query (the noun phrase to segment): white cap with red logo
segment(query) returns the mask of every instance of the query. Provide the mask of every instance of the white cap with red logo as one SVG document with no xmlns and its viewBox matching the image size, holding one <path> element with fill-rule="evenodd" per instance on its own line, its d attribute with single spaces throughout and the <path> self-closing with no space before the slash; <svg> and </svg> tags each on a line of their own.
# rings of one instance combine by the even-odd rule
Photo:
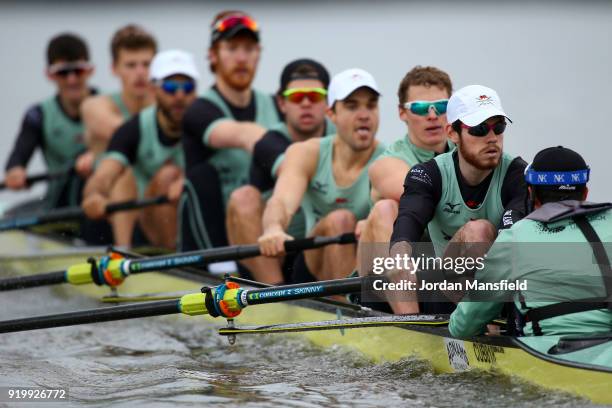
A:
<svg viewBox="0 0 612 408">
<path fill-rule="evenodd" d="M 328 106 L 333 106 L 336 101 L 342 101 L 358 88 L 365 87 L 369 88 L 378 94 L 381 94 L 373 76 L 365 70 L 357 68 L 353 68 L 340 72 L 333 77 L 329 85 L 327 98 L 328 100 Z"/>
<path fill-rule="evenodd" d="M 447 121 L 451 124 L 458 120 L 469 126 L 475 126 L 494 116 L 503 116 L 510 120 L 503 110 L 500 99 L 496 91 L 490 88 L 480 85 L 471 85 L 460 89 L 451 95 L 447 107 Z"/>
</svg>

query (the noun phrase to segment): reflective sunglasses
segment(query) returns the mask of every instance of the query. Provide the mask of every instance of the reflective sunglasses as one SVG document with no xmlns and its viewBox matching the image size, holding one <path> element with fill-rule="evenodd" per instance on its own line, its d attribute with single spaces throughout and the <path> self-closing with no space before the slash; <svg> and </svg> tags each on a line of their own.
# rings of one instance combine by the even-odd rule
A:
<svg viewBox="0 0 612 408">
<path fill-rule="evenodd" d="M 415 101 L 404 103 L 403 107 L 408 110 L 414 114 L 421 116 L 427 116 L 432 107 L 438 116 L 446 113 L 447 109 L 448 99 L 439 99 L 441 100 L 429 101 Z"/>
<path fill-rule="evenodd" d="M 490 131 L 493 130 L 494 134 L 498 135 L 502 134 L 505 130 L 507 125 L 506 121 L 502 120 L 497 122 L 493 124 L 489 124 L 485 122 L 475 126 L 468 126 L 462 123 L 461 124 L 461 128 L 466 129 L 470 135 L 477 137 L 483 137 L 489 134 Z"/>
<path fill-rule="evenodd" d="M 254 32 L 258 32 L 258 26 L 257 22 L 248 16 L 243 16 L 231 15 L 215 23 L 214 30 L 222 33 L 236 26 L 241 25 L 245 27 Z"/>
<path fill-rule="evenodd" d="M 63 78 L 67 78 L 71 74 L 75 74 L 76 76 L 80 76 L 90 71 L 94 67 L 88 63 L 61 63 L 59 64 L 55 64 L 50 66 L 48 70 L 51 75 L 58 76 Z"/>
<path fill-rule="evenodd" d="M 295 88 L 291 89 L 288 89 L 281 94 L 288 100 L 293 103 L 301 103 L 306 97 L 312 103 L 316 103 L 320 102 L 324 100 L 327 94 L 327 90 L 323 88 Z"/>
<path fill-rule="evenodd" d="M 158 84 L 163 91 L 168 94 L 172 95 L 176 94 L 179 90 L 183 90 L 185 94 L 189 94 L 193 92 L 196 86 L 194 81 L 165 80 L 157 82 Z"/>
</svg>

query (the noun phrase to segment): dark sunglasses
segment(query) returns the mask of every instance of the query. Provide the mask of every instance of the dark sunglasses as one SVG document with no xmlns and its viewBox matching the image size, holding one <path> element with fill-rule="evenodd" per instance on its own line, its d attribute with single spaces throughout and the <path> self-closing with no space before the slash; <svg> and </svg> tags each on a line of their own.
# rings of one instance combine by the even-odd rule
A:
<svg viewBox="0 0 612 408">
<path fill-rule="evenodd" d="M 501 135 L 505 130 L 507 125 L 506 121 L 502 120 L 497 122 L 493 124 L 489 124 L 485 122 L 475 126 L 468 126 L 462 123 L 461 124 L 461 128 L 466 129 L 470 135 L 477 137 L 483 137 L 489 134 L 492 129 L 495 135 Z"/>
<path fill-rule="evenodd" d="M 185 94 L 189 94 L 193 92 L 196 86 L 194 81 L 189 81 L 167 80 L 159 81 L 159 85 L 164 92 L 168 94 L 173 95 L 177 93 L 181 88 Z"/>
<path fill-rule="evenodd" d="M 63 64 L 53 65 L 49 68 L 49 72 L 51 75 L 58 76 L 63 78 L 67 78 L 71 74 L 73 74 L 80 77 L 86 73 L 91 71 L 92 67 L 90 64 L 78 63 L 70 63 L 68 64 Z"/>
</svg>

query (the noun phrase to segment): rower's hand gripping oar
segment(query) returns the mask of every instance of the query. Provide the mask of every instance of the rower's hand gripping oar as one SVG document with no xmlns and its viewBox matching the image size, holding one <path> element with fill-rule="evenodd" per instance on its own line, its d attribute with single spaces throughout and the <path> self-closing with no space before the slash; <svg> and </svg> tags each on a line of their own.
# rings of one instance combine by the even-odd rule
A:
<svg viewBox="0 0 612 408">
<path fill-rule="evenodd" d="M 0 232 L 5 231 L 19 229 L 48 223 L 84 219 L 86 215 L 80 206 L 68 207 L 52 210 L 45 213 L 6 219 L 0 219 Z M 109 204 L 106 208 L 106 214 L 110 214 L 121 211 L 143 208 L 149 206 L 163 204 L 168 202 L 167 196 L 159 196 L 152 198 L 147 198 L 140 200 L 132 200 Z"/>
<path fill-rule="evenodd" d="M 37 182 L 51 180 L 62 177 L 66 176 L 71 169 L 67 169 L 61 171 L 45 173 L 40 173 L 32 175 L 26 177 L 25 184 L 26 188 L 30 187 Z M 3 190 L 7 188 L 6 182 L 3 180 L 0 184 L 0 190 Z"/>
<path fill-rule="evenodd" d="M 65 283 L 76 285 L 93 283 L 113 287 L 120 285 L 130 274 L 134 274 L 157 271 L 186 266 L 201 265 L 214 262 L 243 259 L 260 255 L 259 245 L 237 245 L 190 252 L 139 259 L 126 259 L 113 254 L 102 258 L 97 262 L 91 257 L 88 262 L 71 266 L 65 271 L 52 272 L 38 275 L 11 278 L 0 280 L 0 291 L 10 290 Z M 331 237 L 315 237 L 289 241 L 285 241 L 285 251 L 290 252 L 319 248 L 331 244 L 347 244 L 356 242 L 354 234 L 350 233 Z"/>
<path fill-rule="evenodd" d="M 253 289 L 242 289 L 236 282 L 228 282 L 213 288 L 204 287 L 201 293 L 187 294 L 178 299 L 142 303 L 96 309 L 5 321 L 0 321 L 0 333 L 14 332 L 75 325 L 181 313 L 191 316 L 209 314 L 214 317 L 221 316 L 230 319 L 240 314 L 243 309 L 252 305 L 311 298 L 358 292 L 370 277 L 362 278 L 357 277 L 344 279 Z"/>
</svg>

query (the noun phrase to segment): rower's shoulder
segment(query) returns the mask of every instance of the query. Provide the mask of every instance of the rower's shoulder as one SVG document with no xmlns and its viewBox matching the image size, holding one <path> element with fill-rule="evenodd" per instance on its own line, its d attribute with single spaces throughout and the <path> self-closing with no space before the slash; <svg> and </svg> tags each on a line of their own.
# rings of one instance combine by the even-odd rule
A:
<svg viewBox="0 0 612 408">
<path fill-rule="evenodd" d="M 317 156 L 320 150 L 321 138 L 312 138 L 304 141 L 296 142 L 291 144 L 287 151 L 289 155 L 290 150 L 291 150 L 297 153 L 309 156 L 313 155 Z"/>
<path fill-rule="evenodd" d="M 83 102 L 81 106 L 81 110 L 82 114 L 86 115 L 90 115 L 112 113 L 120 114 L 119 108 L 114 102 L 111 95 L 103 94 L 98 94 L 87 97 Z"/>
<path fill-rule="evenodd" d="M 393 156 L 380 156 L 369 166 L 368 173 L 371 178 L 377 175 L 390 174 L 389 172 L 401 172 L 405 174 L 409 171 L 410 167 L 405 161 Z"/>
<path fill-rule="evenodd" d="M 314 138 L 305 141 L 293 143 L 286 149 L 285 162 L 291 166 L 298 166 L 302 168 L 311 170 L 316 168 L 320 150 L 320 138 Z"/>
</svg>

